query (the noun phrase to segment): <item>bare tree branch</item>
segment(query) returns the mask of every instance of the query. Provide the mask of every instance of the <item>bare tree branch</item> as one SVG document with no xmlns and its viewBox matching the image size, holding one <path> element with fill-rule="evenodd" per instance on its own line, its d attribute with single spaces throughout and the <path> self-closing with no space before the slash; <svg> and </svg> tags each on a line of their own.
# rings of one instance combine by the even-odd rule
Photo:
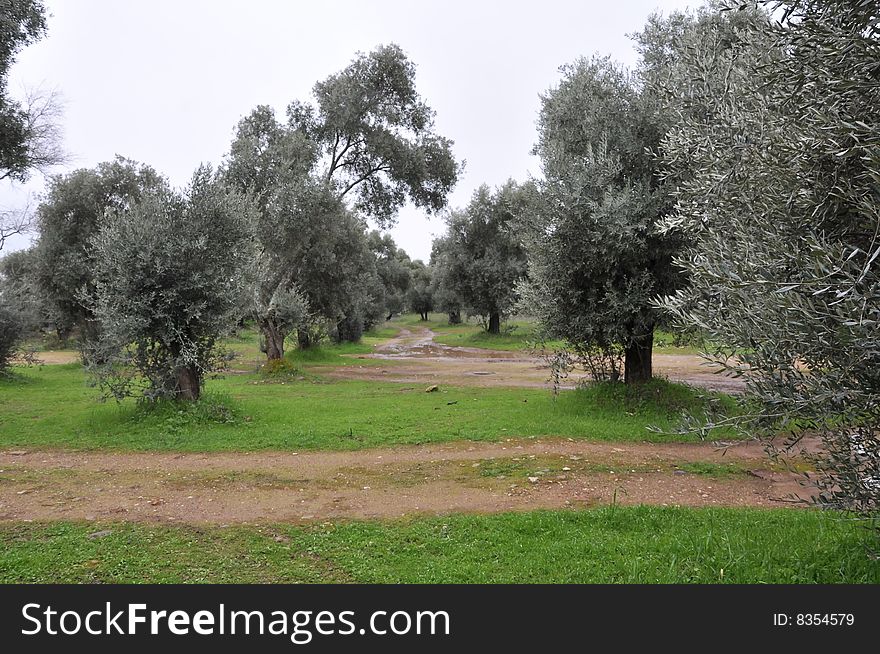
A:
<svg viewBox="0 0 880 654">
<path fill-rule="evenodd" d="M 2 251 L 6 241 L 10 238 L 17 235 L 21 235 L 29 232 L 33 226 L 35 215 L 32 209 L 32 199 L 29 197 L 24 207 L 14 209 L 0 210 L 0 251 Z"/>
<path fill-rule="evenodd" d="M 62 136 L 60 125 L 64 106 L 63 99 L 57 90 L 38 87 L 27 90 L 23 104 L 27 127 L 29 156 L 31 167 L 44 174 L 48 173 L 51 168 L 67 163 L 69 159 L 61 144 Z"/>
</svg>

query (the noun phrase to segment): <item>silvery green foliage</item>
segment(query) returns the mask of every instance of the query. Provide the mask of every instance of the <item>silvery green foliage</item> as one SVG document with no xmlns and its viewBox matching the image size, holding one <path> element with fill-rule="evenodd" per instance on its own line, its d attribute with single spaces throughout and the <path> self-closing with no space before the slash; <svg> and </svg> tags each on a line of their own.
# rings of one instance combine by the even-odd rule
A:
<svg viewBox="0 0 880 654">
<path fill-rule="evenodd" d="M 336 305 L 339 294 L 345 291 L 339 285 L 340 274 L 327 274 L 327 268 L 339 269 L 339 261 L 328 255 L 340 241 L 352 236 L 349 229 L 358 229 L 345 214 L 345 208 L 325 183 L 310 176 L 285 177 L 277 181 L 269 192 L 264 206 L 256 217 L 254 232 L 256 241 L 255 276 L 256 281 L 251 312 L 259 327 L 270 359 L 283 357 L 283 341 L 294 329 L 303 329 L 314 321 L 322 319 L 334 320 L 340 310 Z M 286 319 L 274 310 L 280 300 L 295 300 L 287 316 L 293 317 L 295 305 L 299 305 L 300 319 L 296 321 Z"/>
<path fill-rule="evenodd" d="M 447 217 L 447 235 L 434 243 L 437 285 L 443 305 L 441 309 L 447 312 L 454 308 L 455 300 L 460 299 L 462 307 L 471 315 L 481 316 L 497 332 L 500 318 L 510 313 L 517 301 L 516 286 L 526 275 L 527 262 L 519 231 L 514 228 L 514 218 L 524 212 L 528 189 L 511 181 L 492 192 L 486 184 L 477 189 L 466 209 L 450 212 Z"/>
<path fill-rule="evenodd" d="M 453 252 L 453 243 L 448 234 L 433 239 L 430 266 L 432 270 L 431 287 L 431 293 L 435 309 L 448 315 L 450 324 L 461 323 L 461 314 L 464 308 L 464 301 L 454 285 L 452 262 Z"/>
<path fill-rule="evenodd" d="M 279 283 L 269 284 L 259 283 L 255 284 L 252 293 L 253 302 L 250 308 L 250 314 L 257 318 L 258 323 L 284 337 L 288 335 L 298 327 L 309 323 L 313 320 L 308 299 L 295 283 L 289 280 Z M 261 351 L 266 352 L 270 346 L 264 340 L 260 344 Z M 261 276 L 260 281 L 265 280 L 265 276 Z M 260 261 L 259 255 L 256 262 Z"/>
<path fill-rule="evenodd" d="M 103 226 L 107 212 L 124 211 L 145 194 L 166 187 L 166 181 L 150 167 L 118 156 L 112 161 L 102 163 L 92 169 L 78 169 L 66 174 L 52 177 L 38 210 L 38 238 L 35 248 L 34 276 L 49 315 L 60 337 L 66 339 L 71 330 L 78 327 L 83 341 L 95 337 L 94 316 L 80 298 L 93 287 L 95 263 L 89 241 Z"/>
<path fill-rule="evenodd" d="M 0 305 L 19 315 L 26 330 L 37 330 L 50 321 L 50 312 L 39 292 L 36 276 L 37 259 L 35 249 L 31 248 L 9 252 L 0 259 Z"/>
<path fill-rule="evenodd" d="M 0 305 L 0 376 L 6 373 L 19 346 L 25 331 L 25 323 L 20 314 L 13 311 L 5 306 Z"/>
<path fill-rule="evenodd" d="M 662 134 L 664 118 L 652 95 L 644 90 L 641 80 L 607 58 L 594 57 L 563 67 L 563 82 L 544 96 L 539 125 L 539 141 L 535 149 L 541 159 L 544 174 L 529 209 L 519 220 L 529 255 L 529 288 L 524 289 L 525 309 L 539 318 L 548 337 L 564 339 L 584 355 L 601 354 L 593 363 L 617 361 L 613 353 L 624 349 L 627 382 L 650 378 L 653 330 L 662 318 L 652 299 L 679 287 L 684 280 L 671 259 L 680 247 L 678 235 L 661 232 L 659 225 L 671 204 L 648 149 L 655 148 Z M 618 374 L 618 369 L 601 369 L 599 377 Z"/>
<path fill-rule="evenodd" d="M 128 395 L 143 395 L 146 399 L 173 398 L 197 399 L 204 375 L 213 368 L 218 339 L 240 319 L 245 294 L 250 288 L 249 268 L 253 260 L 249 235 L 255 211 L 247 199 L 218 182 L 208 167 L 200 167 L 194 175 L 190 186 L 183 192 L 161 189 L 146 194 L 129 207 L 111 214 L 92 242 L 95 266 L 95 291 L 86 298 L 100 325 L 101 338 L 90 346 L 89 367 L 105 390 L 119 399 Z"/>
<path fill-rule="evenodd" d="M 368 236 L 369 246 L 375 257 L 377 274 L 382 286 L 382 301 L 383 317 L 390 317 L 405 310 L 406 293 L 411 283 L 411 260 L 405 251 L 397 246 L 391 236 L 387 234 L 383 235 L 377 230 L 372 230 Z"/>
<path fill-rule="evenodd" d="M 256 270 L 266 298 L 280 288 L 295 284 L 308 298 L 314 321 L 297 327 L 301 345 L 307 344 L 317 322 L 326 323 L 336 339 L 353 340 L 384 316 L 386 285 L 366 242 L 365 221 L 368 217 L 384 227 L 394 223 L 397 211 L 408 200 L 432 213 L 441 210 L 460 170 L 451 152 L 452 142 L 434 133 L 433 112 L 425 103 L 415 88 L 415 67 L 398 46 L 382 46 L 368 54 L 359 54 L 347 68 L 314 85 L 315 104 L 295 101 L 288 108 L 286 125 L 279 122 L 270 107 L 260 106 L 239 123 L 224 174 L 236 187 L 255 196 L 264 215 L 255 235 L 262 255 Z M 255 311 L 269 358 L 282 357 L 285 335 L 257 305 Z M 391 292 L 389 312 L 399 307 L 400 293 Z M 319 211 L 303 222 L 319 195 Z"/>
<path fill-rule="evenodd" d="M 359 53 L 347 68 L 314 85 L 315 104 L 295 101 L 288 108 L 289 127 L 317 146 L 321 154 L 320 171 L 339 196 L 351 199 L 354 210 L 375 220 L 382 226 L 393 224 L 398 210 L 407 200 L 429 212 L 441 211 L 459 175 L 459 167 L 451 151 L 452 141 L 437 134 L 434 129 L 434 113 L 419 94 L 415 84 L 415 66 L 398 45 L 391 44 L 378 47 L 369 53 Z"/>
<path fill-rule="evenodd" d="M 707 86 L 729 78 L 729 93 L 705 95 L 706 111 L 683 116 L 662 145 L 669 174 L 678 181 L 678 207 L 666 223 L 666 230 L 683 232 L 692 244 L 679 261 L 691 279 L 690 286 L 665 299 L 664 305 L 685 323 L 703 328 L 713 340 L 726 344 L 736 357 L 722 360 L 732 373 L 743 375 L 759 409 L 744 426 L 769 434 L 788 433 L 787 446 L 809 434 L 820 435 L 823 447 L 816 455 L 820 502 L 876 517 L 880 503 L 880 281 L 877 268 L 880 251 L 880 20 L 877 3 L 830 0 L 793 0 L 772 4 L 782 23 L 765 22 L 752 30 L 739 32 L 741 56 L 730 62 L 721 76 L 695 59 L 698 49 L 683 49 L 679 64 L 686 75 Z M 685 42 L 702 43 L 707 35 L 693 32 L 684 36 Z"/>
<path fill-rule="evenodd" d="M 410 265 L 411 271 L 411 283 L 406 294 L 406 304 L 409 310 L 419 314 L 423 320 L 428 320 L 428 315 L 434 308 L 434 303 L 432 291 L 432 269 L 424 264 L 421 260 L 417 259 L 412 261 Z"/>
<path fill-rule="evenodd" d="M 27 333 L 40 327 L 44 317 L 43 305 L 36 291 L 33 272 L 34 262 L 34 253 L 32 249 L 13 251 L 0 258 L 0 374 L 6 372 L 13 359 L 21 359 L 20 345 Z"/>
</svg>

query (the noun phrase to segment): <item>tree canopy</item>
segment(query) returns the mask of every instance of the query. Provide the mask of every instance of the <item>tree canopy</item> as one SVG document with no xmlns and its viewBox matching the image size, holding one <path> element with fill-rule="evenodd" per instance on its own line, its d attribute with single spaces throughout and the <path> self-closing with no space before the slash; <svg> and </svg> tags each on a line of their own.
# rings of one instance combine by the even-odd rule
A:
<svg viewBox="0 0 880 654">
<path fill-rule="evenodd" d="M 84 338 L 94 336 L 91 310 L 83 303 L 81 291 L 92 288 L 97 255 L 90 245 L 90 240 L 102 227 L 108 212 L 125 211 L 147 193 L 164 188 L 167 182 L 152 168 L 118 156 L 114 161 L 99 164 L 95 169 L 79 169 L 65 175 L 58 175 L 50 179 L 46 193 L 38 209 L 38 236 L 35 248 L 36 264 L 35 271 L 37 285 L 47 304 L 49 316 L 61 337 L 65 339 L 74 327 L 82 328 Z"/>
<path fill-rule="evenodd" d="M 285 338 L 295 326 L 276 321 L 279 299 L 306 298 L 309 318 L 328 321 L 331 333 L 338 339 L 354 340 L 382 314 L 392 272 L 387 262 L 380 264 L 367 239 L 366 222 L 369 218 L 384 227 L 394 222 L 397 210 L 408 200 L 432 213 L 441 210 L 459 172 L 451 150 L 452 142 L 433 131 L 433 112 L 415 90 L 415 68 L 399 47 L 392 44 L 358 56 L 346 69 L 314 85 L 315 104 L 297 101 L 289 105 L 287 125 L 278 121 L 271 108 L 259 106 L 239 123 L 224 170 L 225 177 L 239 190 L 253 194 L 263 214 L 256 229 L 259 288 L 253 310 L 270 359 L 283 356 Z M 313 330 L 307 323 L 296 326 L 301 347 L 310 344 Z M 394 313 L 408 287 L 399 285 L 388 294 Z"/>
<path fill-rule="evenodd" d="M 24 100 L 17 100 L 9 94 L 8 75 L 18 53 L 25 47 L 43 38 L 47 30 L 45 8 L 41 0 L 6 0 L 0 9 L 0 181 L 25 182 L 34 171 L 48 172 L 50 168 L 65 161 L 66 157 L 60 145 L 58 122 L 60 103 L 55 93 L 32 89 L 27 91 Z M 0 208 L 0 251 L 10 237 L 30 232 L 33 217 L 30 206 L 20 209 Z"/>
<path fill-rule="evenodd" d="M 93 352 L 87 359 L 102 385 L 117 398 L 136 393 L 150 399 L 162 398 L 192 400 L 199 399 L 204 375 L 214 367 L 217 339 L 237 323 L 249 285 L 250 249 L 250 225 L 254 211 L 247 197 L 226 188 L 206 166 L 195 172 L 191 185 L 182 193 L 163 188 L 151 190 L 129 206 L 116 208 L 91 241 L 95 265 L 94 291 L 88 295 L 89 307 L 100 326 L 100 338 L 88 344 Z"/>
<path fill-rule="evenodd" d="M 516 287 L 526 274 L 526 256 L 519 233 L 514 224 L 514 218 L 524 212 L 527 202 L 525 189 L 510 181 L 493 193 L 486 184 L 476 190 L 470 202 L 464 210 L 450 212 L 446 219 L 448 227 L 447 237 L 435 244 L 438 285 L 446 311 L 454 307 L 457 297 L 469 314 L 484 317 L 489 333 L 499 333 L 501 318 L 511 311 L 517 300 Z"/>
<path fill-rule="evenodd" d="M 543 97 L 536 154 L 541 158 L 544 176 L 529 213 L 520 220 L 528 247 L 530 284 L 526 291 L 529 310 L 539 317 L 548 336 L 566 340 L 585 357 L 598 351 L 611 366 L 604 374 L 617 379 L 620 358 L 624 359 L 624 378 L 628 383 L 651 379 L 653 333 L 661 315 L 651 301 L 658 295 L 674 291 L 681 283 L 681 275 L 671 262 L 679 246 L 678 237 L 660 231 L 659 222 L 670 206 L 667 192 L 661 183 L 650 150 L 657 147 L 662 131 L 662 115 L 634 75 L 607 58 L 596 57 L 562 67 L 563 81 Z"/>
<path fill-rule="evenodd" d="M 415 84 L 415 67 L 398 45 L 379 46 L 368 54 L 360 53 L 347 68 L 314 85 L 315 104 L 294 101 L 287 109 L 290 127 L 320 148 L 322 174 L 341 197 L 352 198 L 354 209 L 384 226 L 394 222 L 397 210 L 408 200 L 429 212 L 436 212 L 445 207 L 447 196 L 457 181 L 459 169 L 451 150 L 452 141 L 434 132 L 434 113 L 417 92 Z"/>
</svg>

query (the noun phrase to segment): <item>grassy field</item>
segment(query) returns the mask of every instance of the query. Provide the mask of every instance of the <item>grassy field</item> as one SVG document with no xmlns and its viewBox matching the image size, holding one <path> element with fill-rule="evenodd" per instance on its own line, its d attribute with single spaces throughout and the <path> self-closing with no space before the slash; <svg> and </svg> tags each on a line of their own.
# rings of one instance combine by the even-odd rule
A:
<svg viewBox="0 0 880 654">
<path fill-rule="evenodd" d="M 880 583 L 880 563 L 865 554 L 872 542 L 867 531 L 833 514 L 802 510 L 689 509 L 637 507 L 617 507 L 579 511 L 536 512 L 477 516 L 455 515 L 390 522 L 355 522 L 309 526 L 213 527 L 151 525 L 134 523 L 98 523 L 0 524 L 0 582 L 133 582 L 178 583 L 186 582 L 555 583 Z"/>
<path fill-rule="evenodd" d="M 98 390 L 87 385 L 84 372 L 78 363 L 18 369 L 15 378 L 0 380 L 0 447 L 58 447 L 87 449 L 211 451 L 225 450 L 358 449 L 379 446 L 465 440 L 499 440 L 506 437 L 556 436 L 600 440 L 666 441 L 683 439 L 647 431 L 652 424 L 671 431 L 678 422 L 682 410 L 699 408 L 706 401 L 689 387 L 658 380 L 636 390 L 619 385 L 562 392 L 557 399 L 543 389 L 441 387 L 438 392 L 426 393 L 423 385 L 346 381 L 325 382 L 310 376 L 265 377 L 257 374 L 239 374 L 209 381 L 207 397 L 195 406 L 169 402 L 149 409 L 129 401 L 122 404 L 98 402 Z"/>
</svg>

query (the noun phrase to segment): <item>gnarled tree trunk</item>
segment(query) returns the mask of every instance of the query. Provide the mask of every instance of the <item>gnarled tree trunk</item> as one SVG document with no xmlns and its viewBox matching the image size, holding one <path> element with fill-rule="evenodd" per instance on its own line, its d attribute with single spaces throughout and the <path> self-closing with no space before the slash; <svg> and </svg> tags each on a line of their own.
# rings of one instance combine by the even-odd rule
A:
<svg viewBox="0 0 880 654">
<path fill-rule="evenodd" d="M 194 366 L 186 366 L 179 369 L 177 373 L 177 398 L 188 401 L 195 401 L 199 399 L 201 388 L 201 380 L 198 369 Z"/>
<path fill-rule="evenodd" d="M 461 324 L 461 312 L 458 310 L 453 310 L 448 313 L 448 321 L 450 325 Z"/>
<path fill-rule="evenodd" d="M 649 334 L 633 341 L 625 350 L 624 369 L 624 382 L 627 384 L 642 383 L 652 380 L 652 363 L 653 329 Z"/>
<path fill-rule="evenodd" d="M 275 360 L 283 358 L 284 352 L 284 343 L 285 335 L 271 320 L 262 320 L 259 325 L 264 344 L 264 349 L 268 360 Z"/>
</svg>

